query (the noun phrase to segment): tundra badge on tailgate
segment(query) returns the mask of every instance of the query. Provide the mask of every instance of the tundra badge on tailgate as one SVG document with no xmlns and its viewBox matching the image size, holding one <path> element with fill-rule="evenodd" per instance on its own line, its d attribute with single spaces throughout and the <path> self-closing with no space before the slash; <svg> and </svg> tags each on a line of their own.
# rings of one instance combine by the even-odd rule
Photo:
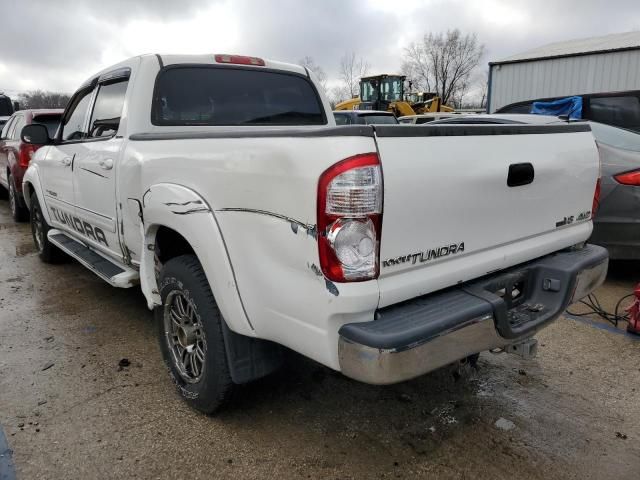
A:
<svg viewBox="0 0 640 480">
<path fill-rule="evenodd" d="M 389 259 L 383 261 L 383 267 L 387 267 L 409 262 L 413 265 L 419 261 L 421 263 L 447 256 L 464 252 L 464 242 L 458 243 L 427 250 L 427 251 L 410 254 Z"/>
</svg>

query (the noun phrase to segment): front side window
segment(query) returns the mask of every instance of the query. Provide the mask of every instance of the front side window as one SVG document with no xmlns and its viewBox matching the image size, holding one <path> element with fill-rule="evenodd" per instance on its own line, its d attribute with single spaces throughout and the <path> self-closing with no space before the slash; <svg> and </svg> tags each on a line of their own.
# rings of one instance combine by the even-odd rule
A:
<svg viewBox="0 0 640 480">
<path fill-rule="evenodd" d="M 253 125 L 325 125 L 326 121 L 323 108 L 317 93 L 309 79 L 300 75 L 254 69 L 203 67 L 190 67 L 167 68 L 159 74 L 155 90 L 152 123 L 156 125 L 199 125 L 222 126 Z"/>
<path fill-rule="evenodd" d="M 128 81 L 119 81 L 121 82 L 100 85 L 96 99 L 90 122 L 89 137 L 109 137 L 116 134 L 119 126 L 121 114 L 124 104 L 126 90 L 128 85 Z"/>
<path fill-rule="evenodd" d="M 361 80 L 361 87 L 360 98 L 362 102 L 374 102 L 378 100 L 379 94 L 379 87 L 378 79 L 371 79 L 367 80 Z"/>
<path fill-rule="evenodd" d="M 86 126 L 85 122 L 90 102 L 92 90 L 90 89 L 80 94 L 75 100 L 71 109 L 65 116 L 66 120 L 64 121 L 62 135 L 62 140 L 67 141 L 81 140 L 87 136 Z"/>
</svg>

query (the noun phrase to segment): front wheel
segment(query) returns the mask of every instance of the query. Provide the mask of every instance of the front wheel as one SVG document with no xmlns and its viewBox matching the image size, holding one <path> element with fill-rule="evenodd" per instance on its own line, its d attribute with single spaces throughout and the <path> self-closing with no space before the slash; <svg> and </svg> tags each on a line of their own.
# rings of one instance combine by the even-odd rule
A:
<svg viewBox="0 0 640 480">
<path fill-rule="evenodd" d="M 204 413 L 210 414 L 221 408 L 229 399 L 234 388 L 229 370 L 222 329 L 223 320 L 216 303 L 201 265 L 195 255 L 182 255 L 166 262 L 161 270 L 159 283 L 162 306 L 157 308 L 155 312 L 161 351 L 170 373 L 180 393 L 187 402 L 196 409 Z"/>
<path fill-rule="evenodd" d="M 8 188 L 9 202 L 10 208 L 14 221 L 19 222 L 23 222 L 27 220 L 29 216 L 29 211 L 21 204 L 16 188 L 13 176 L 9 174 L 8 179 Z"/>
</svg>

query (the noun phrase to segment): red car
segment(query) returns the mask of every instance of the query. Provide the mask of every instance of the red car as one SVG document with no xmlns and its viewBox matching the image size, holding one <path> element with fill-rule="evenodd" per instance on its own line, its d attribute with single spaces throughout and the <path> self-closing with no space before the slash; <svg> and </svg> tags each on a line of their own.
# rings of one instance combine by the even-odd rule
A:
<svg viewBox="0 0 640 480">
<path fill-rule="evenodd" d="M 8 192 L 12 215 L 16 221 L 23 221 L 27 219 L 28 213 L 22 194 L 22 179 L 32 157 L 39 146 L 24 144 L 21 140 L 21 132 L 23 127 L 33 123 L 42 124 L 47 127 L 50 138 L 54 137 L 60 121 L 63 111 L 62 109 L 35 109 L 15 112 L 3 127 L 0 136 L 0 190 L 4 187 Z"/>
</svg>

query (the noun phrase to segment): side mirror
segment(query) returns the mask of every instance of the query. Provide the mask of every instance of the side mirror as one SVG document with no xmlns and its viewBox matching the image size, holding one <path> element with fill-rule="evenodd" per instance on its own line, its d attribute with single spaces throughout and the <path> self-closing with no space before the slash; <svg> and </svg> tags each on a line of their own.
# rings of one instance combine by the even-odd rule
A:
<svg viewBox="0 0 640 480">
<path fill-rule="evenodd" d="M 19 111 L 20 109 L 20 104 L 16 101 L 13 102 L 13 107 L 14 111 Z"/>
<path fill-rule="evenodd" d="M 28 144 L 39 145 L 45 145 L 51 143 L 46 126 L 39 124 L 33 124 L 24 126 L 21 132 L 21 139 L 24 143 Z"/>
</svg>

